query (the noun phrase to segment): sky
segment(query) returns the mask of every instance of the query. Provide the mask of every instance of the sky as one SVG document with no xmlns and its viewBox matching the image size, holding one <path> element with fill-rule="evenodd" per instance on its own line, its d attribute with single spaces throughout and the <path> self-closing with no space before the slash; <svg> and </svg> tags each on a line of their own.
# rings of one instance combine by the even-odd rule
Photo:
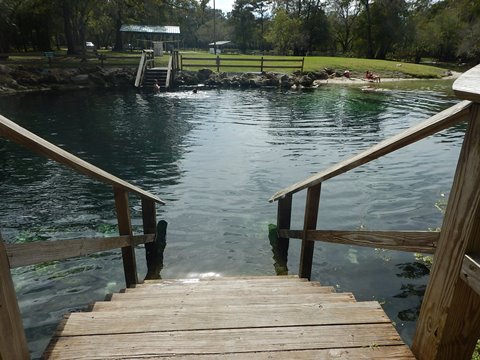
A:
<svg viewBox="0 0 480 360">
<path fill-rule="evenodd" d="M 231 12 L 233 6 L 234 0 L 215 0 L 215 7 L 216 9 L 220 9 L 225 13 Z M 210 0 L 209 4 L 208 4 L 212 9 L 213 7 L 213 0 Z"/>
</svg>

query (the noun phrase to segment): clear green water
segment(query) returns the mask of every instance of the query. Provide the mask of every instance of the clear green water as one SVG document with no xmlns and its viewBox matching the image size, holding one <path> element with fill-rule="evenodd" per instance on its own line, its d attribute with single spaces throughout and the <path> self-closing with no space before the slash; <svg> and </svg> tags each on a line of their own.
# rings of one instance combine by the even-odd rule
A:
<svg viewBox="0 0 480 360">
<path fill-rule="evenodd" d="M 169 226 L 163 278 L 190 277 L 209 272 L 224 275 L 274 275 L 272 252 L 268 238 L 268 224 L 276 222 L 276 205 L 266 202 L 273 193 L 407 128 L 455 103 L 445 83 L 431 81 L 412 85 L 384 85 L 386 91 L 366 92 L 358 88 L 328 86 L 309 92 L 287 92 L 275 90 L 200 90 L 198 94 L 179 92 L 156 95 L 127 92 L 82 92 L 38 94 L 0 98 L 0 113 L 50 141 L 94 164 L 161 197 L 168 205 L 158 208 L 158 218 L 168 220 Z M 464 126 L 457 126 L 323 184 L 318 224 L 321 229 L 422 230 L 439 227 L 443 216 L 434 205 L 450 188 L 464 130 Z M 12 242 L 95 236 L 115 232 L 116 219 L 111 188 L 86 178 L 1 138 L 0 143 L 0 195 L 3 200 L 0 210 L 0 228 L 5 241 Z M 34 357 L 40 356 L 60 318 L 67 311 L 83 309 L 85 305 L 123 287 L 123 276 L 120 251 L 110 251 L 98 255 L 12 270 L 30 346 Z M 427 277 L 404 271 L 404 264 L 415 262 L 412 254 L 322 243 L 316 243 L 312 278 L 341 291 L 353 291 L 359 300 L 379 299 L 407 343 L 412 338 L 415 314 Z M 292 228 L 301 229 L 305 193 L 294 195 Z M 297 273 L 300 242 L 291 239 L 289 258 L 290 273 Z M 132 196 L 133 224 L 141 231 L 140 200 Z M 140 247 L 137 252 L 140 277 L 145 274 L 144 253 Z"/>
</svg>

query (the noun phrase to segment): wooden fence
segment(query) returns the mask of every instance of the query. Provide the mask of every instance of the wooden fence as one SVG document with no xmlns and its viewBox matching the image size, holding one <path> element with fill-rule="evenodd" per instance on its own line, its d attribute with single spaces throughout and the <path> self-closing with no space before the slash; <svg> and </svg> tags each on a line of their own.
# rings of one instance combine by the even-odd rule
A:
<svg viewBox="0 0 480 360">
<path fill-rule="evenodd" d="M 214 57 L 194 57 L 184 56 L 180 55 L 180 69 L 184 71 L 184 68 L 215 68 L 218 73 L 221 68 L 234 68 L 257 69 L 261 72 L 270 69 L 282 69 L 299 70 L 303 73 L 304 63 L 304 58 L 282 58 L 260 57 L 256 58 L 230 57 L 222 57 L 218 56 Z"/>
<path fill-rule="evenodd" d="M 435 254 L 429 282 L 423 301 L 412 348 L 418 360 L 443 359 L 467 360 L 471 358 L 476 343 L 480 335 L 480 151 L 480 65 L 462 75 L 453 85 L 454 92 L 463 101 L 405 131 L 370 148 L 365 151 L 274 194 L 269 201 L 278 201 L 277 221 L 279 248 L 282 262 L 286 263 L 290 238 L 302 239 L 299 270 L 300 277 L 310 278 L 315 241 L 326 241 L 336 243 Z M 461 122 L 469 123 L 465 136 L 441 231 L 437 233 L 418 231 L 341 231 L 316 229 L 322 183 L 366 163 L 453 126 Z M 292 195 L 304 189 L 308 190 L 304 213 L 303 230 L 291 230 Z"/>
</svg>

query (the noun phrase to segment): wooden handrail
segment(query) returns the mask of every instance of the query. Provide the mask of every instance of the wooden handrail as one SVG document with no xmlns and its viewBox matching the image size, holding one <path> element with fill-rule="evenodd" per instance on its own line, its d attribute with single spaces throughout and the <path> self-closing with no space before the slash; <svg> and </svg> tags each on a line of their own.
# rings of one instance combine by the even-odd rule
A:
<svg viewBox="0 0 480 360">
<path fill-rule="evenodd" d="M 318 241 L 357 246 L 379 248 L 401 251 L 427 253 L 431 254 L 434 253 L 439 236 L 439 232 L 419 231 L 352 231 L 330 230 L 308 230 L 306 233 L 302 230 L 279 229 L 278 232 L 279 237 L 289 239 L 289 238 L 304 239 L 311 241 Z"/>
<path fill-rule="evenodd" d="M 167 70 L 166 84 L 165 85 L 166 89 L 169 89 L 170 85 L 171 76 L 173 67 L 173 55 L 171 55 L 169 59 Z"/>
<path fill-rule="evenodd" d="M 154 233 L 130 236 L 129 235 L 106 237 L 88 238 L 72 239 L 49 241 L 40 241 L 31 243 L 9 244 L 5 245 L 10 267 L 13 268 L 43 263 L 43 262 L 63 260 L 69 258 L 89 255 L 98 252 L 122 248 L 123 247 L 149 243 L 154 241 Z"/>
<path fill-rule="evenodd" d="M 463 101 L 433 116 L 417 125 L 412 127 L 397 135 L 385 140 L 366 150 L 323 171 L 313 175 L 306 179 L 281 190 L 272 196 L 268 201 L 271 202 L 278 200 L 289 194 L 293 194 L 304 189 L 317 185 L 324 181 L 337 176 L 380 157 L 391 153 L 401 148 L 416 142 L 463 121 L 467 121 L 470 113 L 471 101 Z"/>
<path fill-rule="evenodd" d="M 479 84 L 480 74 L 480 65 L 477 66 L 467 71 L 460 76 L 454 83 L 452 87 L 454 92 L 459 99 L 470 100 L 476 102 L 480 102 L 480 88 Z"/>
<path fill-rule="evenodd" d="M 480 296 L 480 256 L 469 255 L 465 254 L 463 259 L 462 268 L 460 276 L 467 285 L 471 288 Z"/>
<path fill-rule="evenodd" d="M 119 178 L 89 163 L 66 151 L 36 135 L 1 115 L 0 116 L 0 135 L 28 148 L 77 171 L 102 182 L 135 194 L 142 198 L 146 198 L 164 205 L 164 201 L 154 195 Z"/>
</svg>

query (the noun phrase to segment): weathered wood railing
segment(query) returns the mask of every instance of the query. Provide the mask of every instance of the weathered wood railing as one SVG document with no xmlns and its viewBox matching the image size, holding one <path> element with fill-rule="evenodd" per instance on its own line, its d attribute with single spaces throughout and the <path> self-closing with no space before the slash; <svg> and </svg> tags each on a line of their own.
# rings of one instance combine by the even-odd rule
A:
<svg viewBox="0 0 480 360">
<path fill-rule="evenodd" d="M 256 58 L 234 57 L 222 57 L 218 56 L 214 57 L 200 57 L 180 56 L 180 69 L 189 68 L 200 68 L 204 67 L 209 68 L 216 68 L 217 72 L 219 72 L 221 68 L 234 68 L 257 69 L 261 72 L 271 69 L 286 69 L 303 71 L 304 65 L 304 58 L 287 57 L 283 58 L 260 57 Z"/>
<path fill-rule="evenodd" d="M 290 237 L 302 239 L 299 273 L 301 277 L 310 278 L 315 241 L 325 241 L 337 243 L 435 254 L 429 282 L 423 301 L 412 348 L 418 360 L 437 359 L 470 359 L 480 332 L 480 65 L 465 73 L 454 83 L 453 88 L 457 96 L 464 101 L 387 140 L 380 143 L 359 154 L 278 192 L 271 197 L 270 201 L 278 201 L 277 224 L 281 255 L 287 257 Z M 316 229 L 320 196 L 321 184 L 325 181 L 461 122 L 467 122 L 468 126 L 457 167 L 442 227 L 439 233 L 424 232 L 376 231 L 337 231 Z M 307 189 L 303 230 L 290 230 L 292 203 L 292 196 L 303 189 Z"/>
<path fill-rule="evenodd" d="M 134 246 L 145 243 L 148 272 L 146 278 L 158 278 L 162 266 L 164 241 L 166 222 L 161 221 L 156 225 L 156 203 L 165 204 L 160 198 L 102 170 L 41 138 L 0 115 L 0 136 L 4 137 L 99 181 L 113 186 L 113 190 L 119 231 L 119 236 L 100 238 L 90 238 L 37 242 L 25 244 L 4 244 L 0 237 L 0 359 L 29 359 L 29 354 L 13 283 L 10 272 L 12 268 L 91 254 L 97 252 L 121 248 L 126 285 L 130 287 L 138 283 L 137 271 Z M 141 197 L 144 235 L 133 235 L 128 198 L 129 192 Z"/>
<path fill-rule="evenodd" d="M 147 68 L 151 68 L 155 66 L 154 51 L 152 50 L 147 49 L 142 51 L 142 55 L 141 55 L 137 71 L 137 73 L 134 86 L 137 87 L 141 86 L 143 79 L 144 76 Z"/>
</svg>

